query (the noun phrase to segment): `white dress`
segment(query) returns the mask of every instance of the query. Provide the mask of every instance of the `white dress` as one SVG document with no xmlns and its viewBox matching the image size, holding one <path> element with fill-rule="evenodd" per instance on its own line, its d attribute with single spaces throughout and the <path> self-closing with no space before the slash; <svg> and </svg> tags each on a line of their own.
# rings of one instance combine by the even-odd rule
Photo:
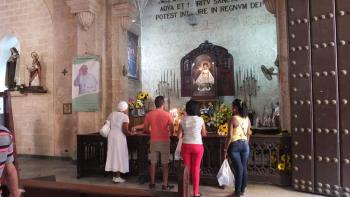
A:
<svg viewBox="0 0 350 197">
<path fill-rule="evenodd" d="M 129 172 L 129 167 L 128 150 L 126 137 L 124 133 L 122 131 L 122 124 L 125 123 L 129 123 L 129 117 L 125 114 L 121 112 L 113 112 L 109 115 L 108 119 L 111 123 L 111 129 L 108 135 L 108 141 L 107 158 L 105 167 L 105 171 L 108 171 L 125 173 Z"/>
</svg>

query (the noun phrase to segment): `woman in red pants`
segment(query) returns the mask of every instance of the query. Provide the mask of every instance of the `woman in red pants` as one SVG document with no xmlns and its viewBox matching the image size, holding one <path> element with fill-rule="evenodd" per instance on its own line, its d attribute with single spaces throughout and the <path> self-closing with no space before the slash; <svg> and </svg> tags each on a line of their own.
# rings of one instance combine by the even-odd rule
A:
<svg viewBox="0 0 350 197">
<path fill-rule="evenodd" d="M 187 168 L 188 168 L 192 178 L 193 190 L 193 196 L 200 197 L 199 189 L 200 169 L 202 157 L 203 157 L 204 149 L 202 141 L 202 136 L 206 136 L 207 133 L 204 121 L 200 115 L 200 105 L 197 101 L 191 100 L 186 103 L 186 115 L 181 122 L 179 129 L 179 140 L 181 137 L 183 141 L 181 150 L 181 154 L 185 164 Z"/>
</svg>

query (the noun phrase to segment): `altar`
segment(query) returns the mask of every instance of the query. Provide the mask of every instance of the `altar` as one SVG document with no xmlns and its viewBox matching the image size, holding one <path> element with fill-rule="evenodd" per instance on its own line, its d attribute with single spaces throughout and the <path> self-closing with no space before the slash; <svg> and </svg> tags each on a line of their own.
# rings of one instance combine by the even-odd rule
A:
<svg viewBox="0 0 350 197">
<path fill-rule="evenodd" d="M 248 163 L 249 181 L 266 183 L 280 185 L 290 185 L 291 178 L 291 170 L 288 166 L 289 164 L 288 159 L 291 151 L 289 135 L 268 135 L 256 134 L 251 137 L 250 146 L 251 152 Z M 97 133 L 83 134 L 77 136 L 77 178 L 94 175 L 103 175 L 107 151 L 107 139 L 102 137 Z M 201 184 L 214 185 L 218 185 L 216 176 L 224 159 L 223 153 L 225 137 L 212 133 L 207 136 L 203 137 L 204 153 L 201 165 Z M 129 161 L 130 169 L 129 176 L 137 176 L 139 183 L 143 184 L 148 181 L 149 169 L 149 162 L 148 158 L 149 150 L 149 135 L 143 134 L 131 136 L 127 137 L 129 156 Z M 174 154 L 177 143 L 177 136 L 171 136 L 171 143 L 170 148 L 171 156 L 169 166 L 169 180 L 177 181 L 179 173 L 179 168 L 181 160 L 175 160 Z M 161 169 L 158 167 L 157 177 L 161 175 Z"/>
</svg>

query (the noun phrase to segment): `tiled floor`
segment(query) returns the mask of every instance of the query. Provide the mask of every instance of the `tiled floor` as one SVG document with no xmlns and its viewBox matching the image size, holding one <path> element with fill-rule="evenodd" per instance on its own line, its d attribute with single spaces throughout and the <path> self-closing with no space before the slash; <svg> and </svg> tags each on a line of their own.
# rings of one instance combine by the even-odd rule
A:
<svg viewBox="0 0 350 197">
<path fill-rule="evenodd" d="M 78 179 L 76 177 L 76 165 L 73 165 L 71 161 L 67 161 L 52 159 L 43 159 L 24 157 L 19 157 L 18 160 L 19 161 L 20 175 L 21 179 L 39 177 L 52 175 L 56 175 L 56 180 L 62 182 L 81 183 L 85 184 L 106 185 L 118 187 L 123 187 L 144 189 L 148 189 L 148 184 L 139 184 L 136 177 L 127 177 L 127 182 L 119 184 L 113 184 L 110 176 L 104 177 L 102 174 L 101 176 L 85 177 Z M 258 184 L 254 184 L 250 183 L 247 188 L 246 192 L 245 197 L 292 197 L 296 196 L 307 197 L 313 197 L 318 195 L 307 194 L 294 191 L 289 188 L 285 188 L 269 185 Z M 232 188 L 221 189 L 217 187 L 213 186 L 200 186 L 200 191 L 204 197 L 224 197 L 228 196 L 233 192 Z M 159 182 L 156 189 L 160 189 L 161 182 Z M 177 186 L 172 190 L 177 192 Z"/>
</svg>

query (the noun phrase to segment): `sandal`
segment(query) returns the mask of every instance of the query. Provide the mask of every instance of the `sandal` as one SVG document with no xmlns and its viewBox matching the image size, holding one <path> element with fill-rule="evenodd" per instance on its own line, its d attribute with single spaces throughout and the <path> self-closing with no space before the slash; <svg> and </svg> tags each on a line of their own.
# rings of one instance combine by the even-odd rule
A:
<svg viewBox="0 0 350 197">
<path fill-rule="evenodd" d="M 164 186 L 166 185 L 162 185 L 162 190 L 170 190 L 174 188 L 174 185 L 171 185 L 167 184 L 169 185 Z"/>
</svg>

